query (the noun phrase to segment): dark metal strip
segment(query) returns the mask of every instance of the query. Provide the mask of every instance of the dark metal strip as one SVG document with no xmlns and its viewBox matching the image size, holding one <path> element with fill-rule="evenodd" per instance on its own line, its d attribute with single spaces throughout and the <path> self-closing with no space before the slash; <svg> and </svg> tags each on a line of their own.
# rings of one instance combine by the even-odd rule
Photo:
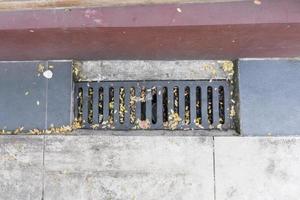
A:
<svg viewBox="0 0 300 200">
<path fill-rule="evenodd" d="M 130 128 L 131 127 L 130 120 L 130 85 L 129 87 L 127 86 L 123 89 L 125 89 L 125 115 L 124 124 L 126 128 Z"/>
<path fill-rule="evenodd" d="M 157 110 L 156 116 L 157 116 L 156 124 L 151 126 L 158 128 L 162 128 L 163 126 L 163 106 L 162 89 L 164 87 L 158 86 L 156 87 L 157 93 L 157 102 L 156 106 Z"/>
<path fill-rule="evenodd" d="M 181 122 L 179 124 L 180 127 L 184 127 L 185 123 L 185 86 L 178 86 L 179 90 L 179 117 L 181 118 Z"/>
<path fill-rule="evenodd" d="M 88 122 L 88 87 L 82 87 L 83 93 L 83 103 L 82 107 L 83 117 L 83 127 L 85 128 L 89 128 L 90 126 Z"/>
<path fill-rule="evenodd" d="M 120 109 L 120 87 L 116 86 L 114 86 L 114 115 L 113 113 L 114 119 L 114 126 L 115 128 L 119 128 L 120 126 L 120 118 L 119 120 L 120 113 L 119 115 Z"/>
<path fill-rule="evenodd" d="M 167 88 L 168 100 L 168 120 L 170 116 L 174 111 L 174 100 L 173 87 L 174 89 L 173 85 L 169 85 Z"/>
<path fill-rule="evenodd" d="M 141 92 L 141 87 L 137 85 L 135 88 L 135 95 L 137 100 L 136 103 L 136 122 L 141 120 L 141 102 L 140 98 Z"/>
<path fill-rule="evenodd" d="M 93 86 L 93 124 L 98 124 L 99 122 L 99 87 L 98 87 L 94 85 Z"/>
<path fill-rule="evenodd" d="M 76 120 L 78 117 L 79 112 L 78 108 L 79 106 L 78 102 L 79 98 L 79 88 L 77 84 L 75 84 L 75 88 L 73 89 L 75 89 L 75 93 L 74 98 L 75 96 L 74 105 L 74 116 Z"/>
<path fill-rule="evenodd" d="M 201 100 L 202 110 L 201 108 L 202 121 L 201 125 L 205 128 L 208 128 L 208 120 L 207 109 L 208 105 L 207 96 L 207 85 L 204 85 L 201 89 L 202 93 L 201 96 Z"/>
<path fill-rule="evenodd" d="M 230 124 L 232 120 L 230 118 L 230 104 L 231 104 L 229 85 L 226 81 L 223 85 L 224 91 L 224 113 L 225 111 L 224 115 L 224 119 L 225 121 L 222 127 L 224 129 L 228 129 L 230 128 Z"/>
<path fill-rule="evenodd" d="M 152 97 L 151 88 L 153 87 L 149 86 L 151 87 L 147 87 L 146 90 L 146 120 L 150 122 L 151 125 L 152 123 Z"/>
<path fill-rule="evenodd" d="M 213 103 L 212 107 L 213 105 L 213 124 L 212 124 L 215 128 L 219 123 L 219 118 L 220 120 L 219 115 L 219 85 L 215 84 L 212 86 L 213 92 L 213 98 L 212 98 Z"/>
<path fill-rule="evenodd" d="M 103 85 L 103 118 L 102 127 L 106 128 L 108 126 L 109 114 L 109 86 L 104 84 Z"/>
<path fill-rule="evenodd" d="M 196 126 L 195 127 L 196 117 L 196 86 L 190 86 L 190 127 L 195 128 Z"/>
</svg>

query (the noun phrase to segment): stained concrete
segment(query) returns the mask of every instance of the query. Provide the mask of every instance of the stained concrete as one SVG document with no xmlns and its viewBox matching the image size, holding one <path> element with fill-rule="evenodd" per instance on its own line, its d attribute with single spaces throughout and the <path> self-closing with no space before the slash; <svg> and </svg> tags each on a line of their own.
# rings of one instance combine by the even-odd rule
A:
<svg viewBox="0 0 300 200">
<path fill-rule="evenodd" d="M 300 166 L 300 138 L 296 137 L 215 137 L 189 136 L 125 136 L 103 135 L 101 131 L 96 131 L 91 135 L 56 136 L 52 135 L 44 136 L 0 136 L 0 199 L 10 200 L 49 199 L 64 200 L 91 199 L 108 200 L 106 199 L 116 200 L 130 199 L 155 200 L 160 199 L 173 200 L 191 200 L 195 199 L 216 200 L 280 200 L 284 199 L 293 200 L 299 200 L 300 173 L 298 173 Z"/>
<path fill-rule="evenodd" d="M 42 200 L 43 182 L 43 136 L 1 136 L 0 139 L 0 200 Z"/>
<path fill-rule="evenodd" d="M 99 61 L 84 61 L 78 64 L 80 71 L 80 81 L 97 81 L 112 80 L 110 81 L 119 80 L 190 80 L 197 79 L 221 79 L 232 78 L 228 73 L 224 71 L 223 67 L 224 61 L 225 63 L 229 61 L 198 60 L 157 61 L 150 60 L 103 60 Z"/>
<path fill-rule="evenodd" d="M 211 137 L 170 137 L 164 136 L 160 137 L 130 136 L 126 137 L 120 136 L 97 136 L 46 136 L 45 157 L 45 169 L 46 173 L 45 182 L 45 199 L 141 199 L 145 200 L 156 199 L 186 199 L 193 200 L 200 199 L 213 200 L 213 141 Z"/>
<path fill-rule="evenodd" d="M 227 136 L 238 135 L 238 133 L 234 130 L 229 129 L 229 130 L 199 130 L 147 130 L 134 130 L 126 131 L 106 130 L 93 130 L 79 129 L 77 130 L 72 132 L 72 135 L 87 135 L 91 136 L 91 135 L 112 136 L 144 136 L 148 137 L 153 136 L 183 136 L 199 136 L 197 137 L 208 136 L 210 137 L 215 136 Z"/>
<path fill-rule="evenodd" d="M 300 167 L 300 138 L 294 137 L 215 137 L 215 150 L 216 200 L 284 200 L 298 200 L 300 195 L 299 184 L 300 186 L 300 175 L 299 171 Z"/>
</svg>

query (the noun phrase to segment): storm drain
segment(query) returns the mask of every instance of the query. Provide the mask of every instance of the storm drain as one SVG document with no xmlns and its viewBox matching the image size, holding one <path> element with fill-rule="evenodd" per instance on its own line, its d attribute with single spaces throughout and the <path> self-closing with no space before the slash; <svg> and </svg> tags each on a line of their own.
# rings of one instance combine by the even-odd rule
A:
<svg viewBox="0 0 300 200">
<path fill-rule="evenodd" d="M 115 129 L 119 130 L 140 129 L 188 129 L 223 129 L 225 130 L 230 128 L 229 106 L 230 98 L 229 83 L 225 80 L 203 80 L 189 81 L 184 80 L 180 81 L 121 81 L 85 82 L 79 82 L 75 84 L 75 116 L 82 124 L 83 128 L 90 129 Z"/>
</svg>

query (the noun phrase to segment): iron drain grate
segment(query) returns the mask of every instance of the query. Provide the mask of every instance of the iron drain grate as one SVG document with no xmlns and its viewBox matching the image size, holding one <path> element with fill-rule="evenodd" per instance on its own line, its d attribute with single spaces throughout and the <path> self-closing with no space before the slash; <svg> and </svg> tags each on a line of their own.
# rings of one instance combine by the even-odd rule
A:
<svg viewBox="0 0 300 200">
<path fill-rule="evenodd" d="M 133 129 L 205 129 L 221 128 L 225 130 L 230 128 L 229 105 L 230 100 L 229 83 L 225 80 L 216 80 L 210 81 L 206 80 L 188 81 L 114 81 L 92 82 L 79 82 L 75 84 L 75 115 L 80 122 L 82 122 L 83 128 L 128 130 Z"/>
</svg>

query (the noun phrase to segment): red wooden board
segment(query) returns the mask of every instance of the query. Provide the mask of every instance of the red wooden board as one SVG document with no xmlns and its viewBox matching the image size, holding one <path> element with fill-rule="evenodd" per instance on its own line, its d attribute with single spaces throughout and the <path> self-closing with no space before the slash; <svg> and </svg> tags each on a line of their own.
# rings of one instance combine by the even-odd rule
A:
<svg viewBox="0 0 300 200">
<path fill-rule="evenodd" d="M 161 5 L 91 8 L 66 10 L 62 9 L 17 11 L 0 12 L 0 60 L 57 59 L 232 59 L 242 57 L 291 57 L 298 56 L 300 51 L 300 1 L 294 0 L 264 0 L 261 5 L 256 5 L 251 1 L 223 3 Z"/>
</svg>

